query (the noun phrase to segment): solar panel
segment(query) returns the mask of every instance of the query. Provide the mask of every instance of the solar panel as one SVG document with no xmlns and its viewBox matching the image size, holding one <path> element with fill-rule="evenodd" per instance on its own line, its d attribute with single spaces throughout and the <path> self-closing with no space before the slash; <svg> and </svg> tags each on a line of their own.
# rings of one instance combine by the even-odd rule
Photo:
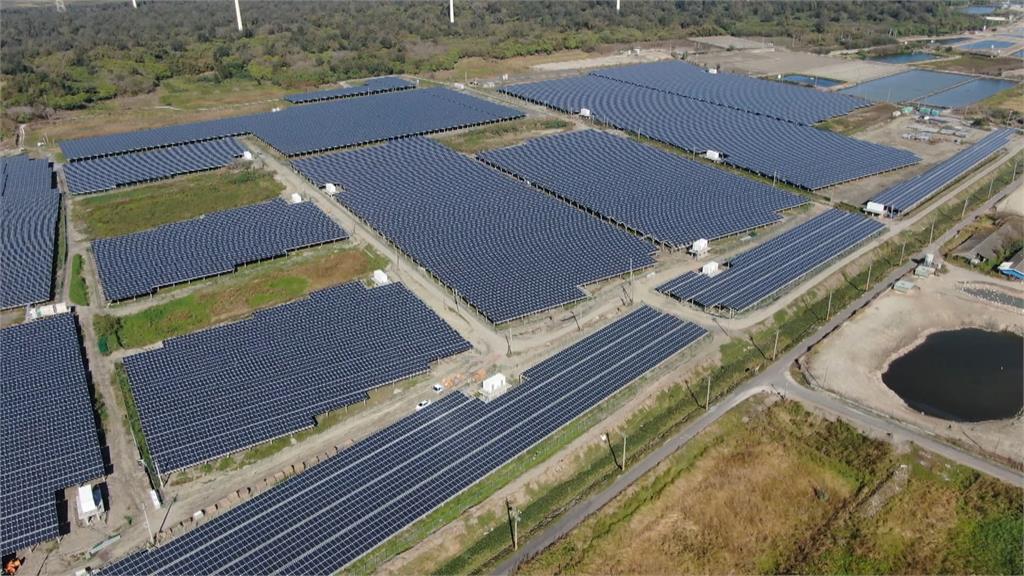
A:
<svg viewBox="0 0 1024 576">
<path fill-rule="evenodd" d="M 890 215 L 898 215 L 911 210 L 941 190 L 1006 145 L 1014 133 L 1014 129 L 997 129 L 973 145 L 915 177 L 903 181 L 873 198 L 871 202 L 882 204 Z"/>
<path fill-rule="evenodd" d="M 281 558 L 273 567 L 280 574 L 329 574 L 337 571 L 518 455 L 706 334 L 701 327 L 643 307 L 523 373 L 523 382 L 489 403 L 456 392 L 376 433 L 187 534 L 154 549 L 139 552 L 105 568 L 103 574 L 178 573 L 201 566 L 205 573 L 265 573 L 269 557 Z"/>
<path fill-rule="evenodd" d="M 602 222 L 560 201 L 425 138 L 409 138 L 359 150 L 293 161 L 294 167 L 318 186 L 333 183 L 342 187 L 336 198 L 494 323 L 501 323 L 585 298 L 580 286 L 653 265 L 654 246 L 608 223 Z"/>
<path fill-rule="evenodd" d="M 536 103 L 574 114 L 585 108 L 600 122 L 699 154 L 711 150 L 719 152 L 722 162 L 807 189 L 815 190 L 910 165 L 919 161 L 918 157 L 907 151 L 862 141 L 832 132 L 730 108 L 593 75 L 511 86 L 501 89 L 505 93 Z"/>
<path fill-rule="evenodd" d="M 776 212 L 807 203 L 804 198 L 632 140 L 593 130 L 585 130 L 532 139 L 521 145 L 482 153 L 480 158 L 570 202 L 671 247 L 685 246 L 700 238 L 715 239 L 777 222 L 781 218 Z"/>
<path fill-rule="evenodd" d="M 57 494 L 67 488 L 102 477 L 105 472 L 84 361 L 81 352 L 77 323 L 73 314 L 68 313 L 29 322 L 0 330 L 0 374 L 4 375 L 0 395 L 7 409 L 0 423 L 0 452 L 5 458 L 0 475 L 0 549 L 4 555 L 58 536 Z"/>
<path fill-rule="evenodd" d="M 281 256 L 298 249 L 345 239 L 346 232 L 313 204 L 306 202 L 290 204 L 280 198 L 269 201 L 214 213 L 132 234 L 96 240 L 92 245 L 103 290 L 108 300 L 115 301 L 151 293 L 162 287 L 230 272 L 240 265 Z"/>
<path fill-rule="evenodd" d="M 713 276 L 689 272 L 658 287 L 657 290 L 685 302 L 689 302 L 707 308 L 727 309 L 736 312 L 742 312 L 784 289 L 885 228 L 875 220 L 836 209 L 830 210 L 732 259 L 725 270 Z"/>
<path fill-rule="evenodd" d="M 258 312 L 249 319 L 166 341 L 161 348 L 127 357 L 123 362 L 131 383 L 146 439 L 156 465 L 163 472 L 185 468 L 313 425 L 315 416 L 364 400 L 368 390 L 428 371 L 432 362 L 468 350 L 471 346 L 400 283 L 368 289 L 357 281 L 312 293 L 308 298 Z"/>
<path fill-rule="evenodd" d="M 52 295 L 55 239 L 60 208 L 60 192 L 53 185 L 52 168 L 48 161 L 30 159 L 23 155 L 0 158 L 0 209 L 2 216 L 0 223 L 0 310 L 47 301 Z"/>
<path fill-rule="evenodd" d="M 297 106 L 274 113 L 265 113 L 205 122 L 185 124 L 129 133 L 87 138 L 62 142 L 60 146 L 66 157 L 72 162 L 84 159 L 246 134 L 253 134 L 283 154 L 290 156 L 311 153 L 445 130 L 462 128 L 521 117 L 521 111 L 443 88 L 429 88 L 418 90 L 408 90 Z"/>
<path fill-rule="evenodd" d="M 398 77 L 389 76 L 369 79 L 362 85 L 315 91 L 286 95 L 283 99 L 289 102 L 298 104 L 345 98 L 414 88 L 415 84 Z"/>
<path fill-rule="evenodd" d="M 103 191 L 122 186 L 144 183 L 227 166 L 243 155 L 245 149 L 233 137 L 178 145 L 141 152 L 83 160 L 67 163 L 63 169 L 69 192 L 76 195 Z"/>
<path fill-rule="evenodd" d="M 703 68 L 677 60 L 669 60 L 661 62 L 603 69 L 592 73 L 598 76 L 730 108 L 783 120 L 810 125 L 837 116 L 845 115 L 856 109 L 870 105 L 868 101 L 843 94 L 817 91 L 803 87 L 718 71 L 713 74 Z"/>
</svg>

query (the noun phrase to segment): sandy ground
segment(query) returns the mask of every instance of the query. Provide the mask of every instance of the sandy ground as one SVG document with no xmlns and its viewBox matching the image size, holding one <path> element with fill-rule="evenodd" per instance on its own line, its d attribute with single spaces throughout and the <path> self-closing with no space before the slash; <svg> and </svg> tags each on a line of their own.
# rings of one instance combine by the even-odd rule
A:
<svg viewBox="0 0 1024 576">
<path fill-rule="evenodd" d="M 959 424 L 922 414 L 910 408 L 882 382 L 882 375 L 891 361 L 915 347 L 930 333 L 968 327 L 1024 333 L 1024 313 L 965 295 L 956 288 L 959 281 L 979 281 L 997 285 L 1008 291 L 1024 295 L 1020 285 L 996 280 L 954 267 L 947 267 L 947 273 L 927 279 L 915 279 L 919 288 L 906 295 L 890 292 L 880 297 L 827 339 L 810 354 L 806 366 L 814 382 L 864 406 L 936 435 L 1020 462 L 1024 461 L 1021 439 L 1024 435 L 1024 422 L 1020 416 L 1007 420 Z"/>
<path fill-rule="evenodd" d="M 857 205 L 862 204 L 875 195 L 900 182 L 924 172 L 936 164 L 947 159 L 984 136 L 987 132 L 966 127 L 954 120 L 949 126 L 969 133 L 965 144 L 958 144 L 953 141 L 955 137 L 935 134 L 929 142 L 905 139 L 901 136 L 905 133 L 916 133 L 920 127 L 934 128 L 934 126 L 926 126 L 911 116 L 900 116 L 856 133 L 854 137 L 858 139 L 911 151 L 922 160 L 916 165 L 833 187 L 822 192 L 835 200 Z"/>
<path fill-rule="evenodd" d="M 605 56 L 557 62 L 543 63 L 531 66 L 531 70 L 535 70 L 543 72 L 550 72 L 588 69 L 611 66 L 619 66 L 655 62 L 672 58 L 667 50 L 653 49 L 649 50 L 640 50 L 639 54 L 631 51 L 627 53 L 621 53 Z"/>
<path fill-rule="evenodd" d="M 783 75 L 791 73 L 798 73 L 838 80 L 848 83 L 857 83 L 897 73 L 906 69 L 904 66 L 791 51 L 777 45 L 774 49 L 745 50 L 741 51 L 719 51 L 702 54 L 692 55 L 689 60 L 704 65 L 721 65 L 726 70 L 758 75 Z"/>
<path fill-rule="evenodd" d="M 1019 183 L 1016 189 L 1010 195 L 997 205 L 997 209 L 999 212 L 1024 216 L 1024 183 Z"/>
</svg>

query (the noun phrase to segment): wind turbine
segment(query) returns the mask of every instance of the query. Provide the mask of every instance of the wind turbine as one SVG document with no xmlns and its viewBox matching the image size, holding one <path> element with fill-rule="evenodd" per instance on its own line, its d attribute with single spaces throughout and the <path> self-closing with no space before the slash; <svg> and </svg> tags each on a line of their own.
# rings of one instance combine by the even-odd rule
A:
<svg viewBox="0 0 1024 576">
<path fill-rule="evenodd" d="M 449 0 L 449 20 L 452 25 L 454 22 L 454 0 Z"/>
<path fill-rule="evenodd" d="M 239 0 L 234 0 L 235 10 L 236 12 L 236 16 L 238 31 L 241 32 L 243 31 L 242 17 L 241 16 Z"/>
</svg>

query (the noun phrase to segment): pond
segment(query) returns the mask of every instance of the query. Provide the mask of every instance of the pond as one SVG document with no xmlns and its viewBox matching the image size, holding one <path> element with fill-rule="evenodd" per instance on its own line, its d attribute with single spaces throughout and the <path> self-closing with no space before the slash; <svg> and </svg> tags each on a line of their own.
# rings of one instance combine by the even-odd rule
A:
<svg viewBox="0 0 1024 576">
<path fill-rule="evenodd" d="M 781 79 L 786 82 L 797 84 L 805 86 L 826 88 L 842 84 L 842 81 L 832 79 L 799 74 L 788 74 Z"/>
<path fill-rule="evenodd" d="M 902 53 L 870 58 L 868 59 L 872 61 L 896 64 L 906 64 L 927 61 L 936 59 L 938 56 L 927 53 Z"/>
<path fill-rule="evenodd" d="M 962 329 L 931 334 L 918 346 L 905 355 L 893 361 L 882 377 L 885 384 L 904 400 L 911 408 L 930 415 L 954 421 L 971 422 L 1012 418 L 1024 407 L 1024 337 L 1010 332 L 994 332 L 977 329 Z"/>
</svg>

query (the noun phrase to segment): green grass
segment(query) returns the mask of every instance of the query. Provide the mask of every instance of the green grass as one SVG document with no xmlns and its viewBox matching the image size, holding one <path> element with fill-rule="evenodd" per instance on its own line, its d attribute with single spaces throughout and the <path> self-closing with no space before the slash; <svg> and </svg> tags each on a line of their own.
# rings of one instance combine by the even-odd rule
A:
<svg viewBox="0 0 1024 576">
<path fill-rule="evenodd" d="M 571 128 L 571 124 L 564 120 L 552 117 L 544 118 L 525 118 L 493 124 L 487 126 L 471 129 L 454 135 L 438 137 L 439 141 L 460 152 L 468 154 L 473 154 L 486 150 L 514 145 L 543 133 L 564 131 Z"/>
<path fill-rule="evenodd" d="M 247 169 L 235 170 L 229 169 L 192 175 L 120 191 L 85 197 L 75 201 L 73 214 L 81 229 L 89 239 L 103 238 L 132 233 L 214 212 L 243 206 L 276 198 L 284 187 L 269 172 Z"/>
<path fill-rule="evenodd" d="M 104 355 L 119 348 L 138 348 L 209 327 L 217 323 L 240 319 L 258 310 L 300 298 L 312 291 L 367 276 L 374 270 L 386 268 L 388 260 L 368 248 L 360 249 L 341 244 L 332 244 L 302 251 L 283 258 L 255 264 L 218 279 L 190 294 L 124 316 L 96 315 L 94 325 Z"/>
<path fill-rule="evenodd" d="M 157 488 L 161 485 L 142 429 L 141 422 L 129 379 L 121 362 L 116 362 L 113 376 L 114 388 L 120 396 L 125 408 L 125 418 L 124 423 L 127 430 L 132 434 L 139 449 L 140 455 L 145 465 L 152 487 Z"/>
<path fill-rule="evenodd" d="M 69 297 L 72 303 L 79 306 L 89 306 L 89 297 L 88 288 L 84 279 L 82 268 L 83 268 L 84 259 L 81 254 L 75 254 L 72 259 L 71 276 L 69 290 Z"/>
</svg>

